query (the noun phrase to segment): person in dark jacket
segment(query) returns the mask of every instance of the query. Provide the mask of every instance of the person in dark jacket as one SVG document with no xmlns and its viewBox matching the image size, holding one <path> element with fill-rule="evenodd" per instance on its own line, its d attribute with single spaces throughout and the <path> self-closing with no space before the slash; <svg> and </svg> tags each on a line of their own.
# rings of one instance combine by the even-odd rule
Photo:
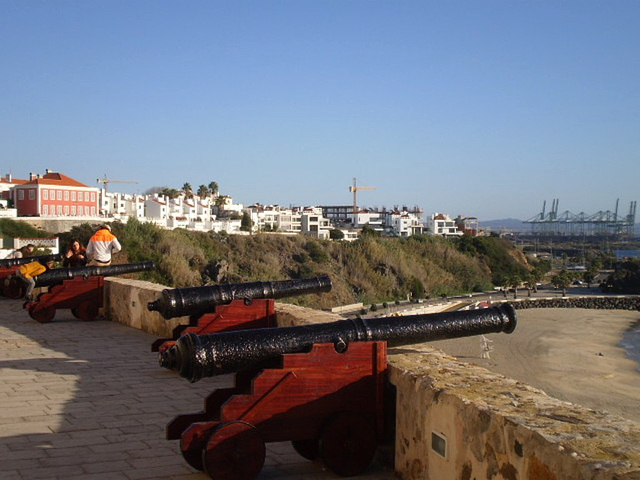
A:
<svg viewBox="0 0 640 480">
<path fill-rule="evenodd" d="M 65 255 L 62 262 L 63 267 L 82 267 L 86 266 L 87 262 L 86 249 L 78 240 L 73 240 L 69 246 Z"/>
</svg>

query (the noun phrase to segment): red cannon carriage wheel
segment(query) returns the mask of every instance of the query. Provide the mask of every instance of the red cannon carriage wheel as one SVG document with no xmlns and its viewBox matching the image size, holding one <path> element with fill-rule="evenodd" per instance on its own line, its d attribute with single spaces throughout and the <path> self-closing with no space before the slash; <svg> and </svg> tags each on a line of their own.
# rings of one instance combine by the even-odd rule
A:
<svg viewBox="0 0 640 480">
<path fill-rule="evenodd" d="M 11 278 L 8 283 L 4 285 L 3 290 L 3 294 L 7 297 L 13 299 L 18 299 L 24 297 L 26 291 L 26 287 L 24 286 L 23 282 L 16 278 Z"/>
<path fill-rule="evenodd" d="M 291 442 L 294 449 L 299 455 L 306 459 L 311 461 L 315 461 L 318 457 L 319 451 L 319 439 L 311 439 L 309 440 L 294 440 Z"/>
<path fill-rule="evenodd" d="M 89 300 L 85 300 L 78 305 L 75 310 L 74 316 L 76 316 L 82 320 L 87 321 L 91 321 L 95 320 L 98 315 L 99 311 L 98 305 L 94 302 Z"/>
<path fill-rule="evenodd" d="M 28 312 L 31 318 L 32 318 L 40 323 L 48 323 L 52 321 L 55 317 L 56 311 L 55 307 L 51 307 L 37 308 L 39 303 L 33 303 L 28 306 Z"/>
<path fill-rule="evenodd" d="M 240 421 L 233 421 L 219 424 L 213 431 L 202 454 L 203 463 L 206 471 L 213 480 L 251 480 L 259 474 L 264 464 L 266 453 L 265 443 L 256 428 L 251 424 Z"/>
<path fill-rule="evenodd" d="M 342 476 L 353 476 L 362 472 L 371 464 L 377 448 L 377 440 L 376 431 L 368 420 L 360 415 L 352 413 L 343 413 L 331 418 L 323 430 L 320 440 L 320 456 L 323 462 L 331 471 Z"/>
</svg>

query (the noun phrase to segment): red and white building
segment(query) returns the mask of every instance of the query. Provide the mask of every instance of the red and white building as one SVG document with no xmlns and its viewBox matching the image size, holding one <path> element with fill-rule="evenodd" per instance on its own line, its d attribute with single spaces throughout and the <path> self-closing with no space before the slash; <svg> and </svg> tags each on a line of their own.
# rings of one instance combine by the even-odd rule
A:
<svg viewBox="0 0 640 480">
<path fill-rule="evenodd" d="M 18 216 L 62 217 L 66 216 L 77 217 L 96 217 L 99 212 L 99 189 L 88 186 L 65 175 L 47 170 L 44 176 L 30 174 L 30 179 L 24 183 L 13 187 L 13 197 Z"/>
</svg>

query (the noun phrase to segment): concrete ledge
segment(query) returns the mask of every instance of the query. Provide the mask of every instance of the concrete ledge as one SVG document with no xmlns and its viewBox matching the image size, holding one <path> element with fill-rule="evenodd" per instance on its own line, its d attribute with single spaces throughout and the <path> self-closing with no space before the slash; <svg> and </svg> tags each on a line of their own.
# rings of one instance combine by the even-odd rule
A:
<svg viewBox="0 0 640 480">
<path fill-rule="evenodd" d="M 112 277 L 105 277 L 105 289 L 104 310 L 105 316 L 111 320 L 139 329 L 162 338 L 170 338 L 173 330 L 178 325 L 188 324 L 188 317 L 182 317 L 166 320 L 157 312 L 148 311 L 147 304 L 157 299 L 166 287 L 150 282 Z"/>
<path fill-rule="evenodd" d="M 389 350 L 389 381 L 396 389 L 395 470 L 405 480 L 429 479 L 564 480 L 640 480 L 640 425 L 613 415 L 588 409 L 552 398 L 541 391 L 474 365 L 466 364 L 428 345 L 421 344 Z M 107 277 L 105 281 L 105 313 L 108 318 L 162 337 L 169 337 L 174 326 L 189 323 L 186 317 L 165 321 L 157 312 L 147 312 L 146 304 L 157 298 L 164 287 L 146 282 Z M 276 302 L 278 321 L 281 326 L 335 321 L 341 319 L 339 315 Z"/>
</svg>

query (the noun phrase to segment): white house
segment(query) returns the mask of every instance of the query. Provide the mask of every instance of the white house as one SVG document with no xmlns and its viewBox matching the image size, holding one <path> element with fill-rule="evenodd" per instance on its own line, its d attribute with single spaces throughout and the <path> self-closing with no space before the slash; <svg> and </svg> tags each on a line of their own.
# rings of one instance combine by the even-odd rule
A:
<svg viewBox="0 0 640 480">
<path fill-rule="evenodd" d="M 427 229 L 427 233 L 433 235 L 438 235 L 448 237 L 455 237 L 462 236 L 463 232 L 458 229 L 455 221 L 445 214 L 435 213 L 428 218 Z"/>
</svg>

